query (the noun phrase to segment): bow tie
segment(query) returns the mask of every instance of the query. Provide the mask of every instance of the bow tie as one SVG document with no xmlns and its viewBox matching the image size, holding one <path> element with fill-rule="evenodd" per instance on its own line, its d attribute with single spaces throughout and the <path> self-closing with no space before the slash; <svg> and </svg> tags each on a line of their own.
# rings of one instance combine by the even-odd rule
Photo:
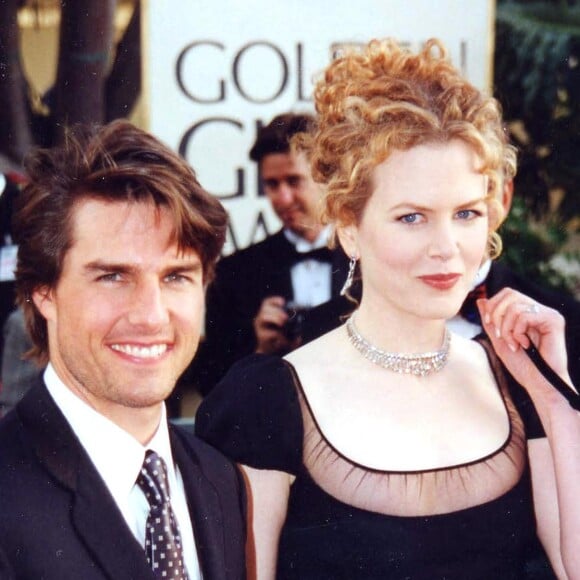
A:
<svg viewBox="0 0 580 580">
<path fill-rule="evenodd" d="M 487 291 L 485 283 L 481 283 L 469 292 L 461 307 L 459 314 L 468 321 L 475 324 L 481 325 L 481 320 L 476 302 L 479 299 L 487 297 Z"/>
<path fill-rule="evenodd" d="M 292 263 L 295 264 L 308 260 L 314 260 L 325 263 L 331 263 L 333 254 L 332 250 L 326 247 L 321 247 L 323 248 L 319 248 L 305 252 L 301 252 L 295 251 L 293 256 Z"/>
</svg>

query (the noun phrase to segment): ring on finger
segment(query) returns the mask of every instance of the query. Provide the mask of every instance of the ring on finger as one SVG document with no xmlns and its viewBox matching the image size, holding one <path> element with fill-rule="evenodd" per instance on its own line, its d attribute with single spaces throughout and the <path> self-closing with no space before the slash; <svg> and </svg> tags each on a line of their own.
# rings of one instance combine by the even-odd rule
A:
<svg viewBox="0 0 580 580">
<path fill-rule="evenodd" d="M 525 313 L 535 314 L 539 313 L 539 305 L 536 303 L 527 304 L 524 310 Z"/>
</svg>

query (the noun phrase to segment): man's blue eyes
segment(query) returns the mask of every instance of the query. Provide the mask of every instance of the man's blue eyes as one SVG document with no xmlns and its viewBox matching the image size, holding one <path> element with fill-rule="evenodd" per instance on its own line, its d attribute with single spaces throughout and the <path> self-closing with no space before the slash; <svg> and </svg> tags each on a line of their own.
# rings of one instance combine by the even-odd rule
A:
<svg viewBox="0 0 580 580">
<path fill-rule="evenodd" d="M 168 281 L 175 282 L 185 282 L 191 279 L 191 278 L 183 274 L 175 273 L 169 275 L 164 278 Z"/>
<path fill-rule="evenodd" d="M 191 276 L 179 273 L 172 273 L 165 276 L 164 280 L 167 282 L 178 282 L 176 283 L 185 282 L 191 280 Z M 123 280 L 123 274 L 116 272 L 114 273 L 109 273 L 101 275 L 97 278 L 99 281 L 108 282 L 119 282 Z"/>
<path fill-rule="evenodd" d="M 110 281 L 116 281 L 120 279 L 120 274 L 118 273 L 107 273 L 109 274 L 104 274 L 98 277 L 98 280 L 103 281 L 109 282 Z"/>
</svg>

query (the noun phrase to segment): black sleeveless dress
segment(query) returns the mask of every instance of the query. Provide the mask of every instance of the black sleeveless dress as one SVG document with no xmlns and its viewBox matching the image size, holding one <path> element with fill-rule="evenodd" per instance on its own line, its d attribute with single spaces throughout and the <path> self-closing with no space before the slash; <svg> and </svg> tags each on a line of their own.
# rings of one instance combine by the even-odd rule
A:
<svg viewBox="0 0 580 580">
<path fill-rule="evenodd" d="M 290 492 L 287 517 L 280 538 L 277 571 L 277 579 L 315 580 L 402 579 L 426 580 L 443 579 L 523 579 L 526 550 L 536 539 L 526 439 L 545 436 L 531 402 L 522 389 L 512 390 L 497 360 L 490 360 L 504 403 L 510 426 L 507 440 L 490 455 L 469 463 L 431 470 L 404 473 L 375 470 L 356 463 L 340 454 L 320 431 L 296 373 L 288 362 L 276 357 L 254 354 L 235 365 L 219 386 L 205 399 L 196 416 L 196 433 L 235 461 L 256 468 L 284 471 L 296 476 Z M 396 440 L 384 444 L 397 445 Z"/>
</svg>

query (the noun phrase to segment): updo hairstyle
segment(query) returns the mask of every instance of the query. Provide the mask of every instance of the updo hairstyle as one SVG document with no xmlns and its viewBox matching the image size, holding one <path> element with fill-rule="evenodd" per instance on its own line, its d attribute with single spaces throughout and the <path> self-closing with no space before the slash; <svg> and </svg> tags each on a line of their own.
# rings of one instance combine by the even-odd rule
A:
<svg viewBox="0 0 580 580">
<path fill-rule="evenodd" d="M 487 198 L 490 211 L 490 236 L 488 252 L 493 258 L 501 253 L 501 240 L 495 232 L 505 217 L 501 201 L 504 178 L 512 178 L 515 173 L 516 160 L 515 149 L 509 144 L 502 120 L 500 106 L 495 99 L 484 95 L 464 78 L 448 59 L 446 50 L 438 39 L 430 39 L 417 54 L 413 54 L 392 39 L 371 41 L 362 51 L 350 51 L 335 59 L 326 69 L 315 90 L 315 104 L 318 115 L 316 131 L 302 136 L 298 145 L 310 155 L 314 180 L 325 185 L 327 191 L 323 212 L 324 222 L 339 225 L 359 223 L 368 200 L 373 191 L 372 176 L 374 168 L 386 160 L 394 150 L 404 151 L 422 144 L 445 143 L 455 139 L 463 140 L 477 155 L 481 165 L 477 169 L 487 177 Z"/>
</svg>

